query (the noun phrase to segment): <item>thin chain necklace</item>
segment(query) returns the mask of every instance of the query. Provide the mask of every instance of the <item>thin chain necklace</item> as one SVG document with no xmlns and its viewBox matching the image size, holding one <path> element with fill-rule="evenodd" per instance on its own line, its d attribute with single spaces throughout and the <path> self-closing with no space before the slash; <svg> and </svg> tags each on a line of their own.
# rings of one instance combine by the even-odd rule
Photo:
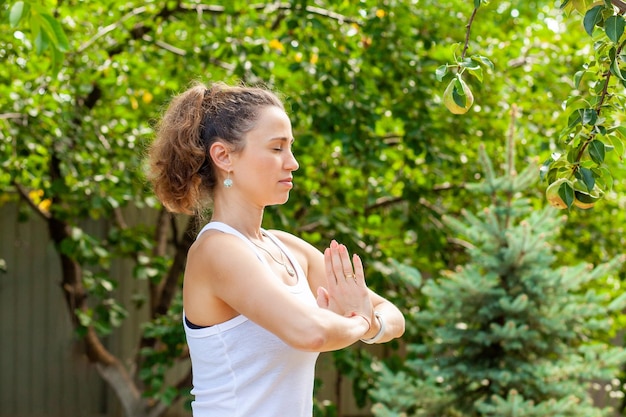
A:
<svg viewBox="0 0 626 417">
<path fill-rule="evenodd" d="M 291 277 L 295 276 L 295 272 L 293 268 L 285 260 L 282 249 L 270 238 L 268 239 L 279 249 L 280 259 L 276 259 L 272 253 L 267 249 L 257 244 L 251 240 L 252 243 L 260 249 L 269 255 L 273 261 L 284 267 L 287 272 Z M 261 232 L 263 236 L 268 237 L 265 233 Z"/>
</svg>

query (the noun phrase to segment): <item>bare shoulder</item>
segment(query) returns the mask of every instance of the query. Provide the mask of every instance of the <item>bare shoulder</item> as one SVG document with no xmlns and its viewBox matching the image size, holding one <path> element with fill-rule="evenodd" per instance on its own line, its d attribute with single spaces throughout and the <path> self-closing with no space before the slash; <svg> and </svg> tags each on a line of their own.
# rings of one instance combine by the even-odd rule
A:
<svg viewBox="0 0 626 417">
<path fill-rule="evenodd" d="M 199 266 L 204 269 L 219 269 L 220 264 L 229 259 L 233 259 L 235 255 L 239 256 L 247 247 L 246 243 L 240 238 L 232 234 L 223 232 L 216 230 L 208 230 L 198 237 L 189 249 L 187 262 L 189 267 Z M 249 257 L 253 259 L 253 252 L 248 249 Z M 229 252 L 234 256 L 226 256 Z"/>
</svg>

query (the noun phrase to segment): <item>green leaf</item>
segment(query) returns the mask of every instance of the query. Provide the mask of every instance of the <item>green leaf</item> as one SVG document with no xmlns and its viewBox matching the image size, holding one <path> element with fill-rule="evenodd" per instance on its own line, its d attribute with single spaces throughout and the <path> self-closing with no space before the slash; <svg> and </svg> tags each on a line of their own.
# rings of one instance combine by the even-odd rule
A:
<svg viewBox="0 0 626 417">
<path fill-rule="evenodd" d="M 467 98 L 466 96 L 462 85 L 460 79 L 456 78 L 452 94 L 453 99 L 456 104 L 462 107 L 465 107 Z"/>
<path fill-rule="evenodd" d="M 586 31 L 591 37 L 596 24 L 602 21 L 602 11 L 605 7 L 598 5 L 589 10 L 585 15 L 583 20 L 583 24 Z"/>
<path fill-rule="evenodd" d="M 62 64 L 64 60 L 64 55 L 59 49 L 55 48 L 53 48 L 52 63 L 52 74 L 56 76 L 59 72 L 61 68 Z"/>
<path fill-rule="evenodd" d="M 580 176 L 588 191 L 592 191 L 595 185 L 595 178 L 592 171 L 591 170 L 587 168 L 581 167 L 577 172 Z"/>
<path fill-rule="evenodd" d="M 604 162 L 605 156 L 605 147 L 604 143 L 599 140 L 593 140 L 589 145 L 588 150 L 589 154 L 593 161 L 600 165 Z"/>
<path fill-rule="evenodd" d="M 462 67 L 466 68 L 470 70 L 475 70 L 480 69 L 480 63 L 476 61 L 471 58 L 467 58 L 458 64 Z"/>
<path fill-rule="evenodd" d="M 44 14 L 37 14 L 41 28 L 42 31 L 45 31 L 48 38 L 50 42 L 54 45 L 58 42 L 56 38 L 56 33 L 54 29 L 50 23 L 49 19 L 46 19 Z"/>
<path fill-rule="evenodd" d="M 9 20 L 11 27 L 15 28 L 18 24 L 21 19 L 26 13 L 28 6 L 25 2 L 21 1 L 17 1 L 11 8 L 9 15 Z"/>
<path fill-rule="evenodd" d="M 606 34 L 610 40 L 614 43 L 618 43 L 620 39 L 623 34 L 626 23 L 622 15 L 613 15 L 606 19 L 605 24 L 605 30 Z"/>
<path fill-rule="evenodd" d="M 574 84 L 576 89 L 580 88 L 580 84 L 582 79 L 585 74 L 585 71 L 577 71 L 574 76 Z"/>
<path fill-rule="evenodd" d="M 35 14 L 31 14 L 30 23 L 31 32 L 31 36 L 36 40 L 39 36 L 40 32 L 40 20 L 39 16 Z"/>
<path fill-rule="evenodd" d="M 482 83 L 483 79 L 483 71 L 481 67 L 479 67 L 475 70 L 469 70 L 469 73 L 474 76 Z"/>
<path fill-rule="evenodd" d="M 620 69 L 619 64 L 619 59 L 618 57 L 614 57 L 611 62 L 610 69 L 611 73 L 623 81 L 625 78 L 624 72 Z"/>
<path fill-rule="evenodd" d="M 624 126 L 618 126 L 615 130 L 615 131 L 622 139 L 626 140 L 626 127 Z"/>
<path fill-rule="evenodd" d="M 558 193 L 561 198 L 568 208 L 571 207 L 574 201 L 575 197 L 574 190 L 570 183 L 568 182 L 563 182 L 559 187 Z"/>
<path fill-rule="evenodd" d="M 580 123 L 581 123 L 582 119 L 582 112 L 579 110 L 571 113 L 568 119 L 568 128 L 571 128 L 575 126 Z"/>
<path fill-rule="evenodd" d="M 473 60 L 486 67 L 492 70 L 495 68 L 493 62 L 488 58 L 484 56 L 479 55 L 475 55 L 471 57 L 472 59 Z"/>
<path fill-rule="evenodd" d="M 49 45 L 49 41 L 48 37 L 44 31 L 38 31 L 38 33 L 34 41 L 35 47 L 35 51 L 37 55 L 41 55 L 47 48 Z"/>
<path fill-rule="evenodd" d="M 54 35 L 54 37 L 50 36 L 54 43 L 55 48 L 62 52 L 65 52 L 69 50 L 69 43 L 67 38 L 59 22 L 55 18 L 48 14 L 43 14 L 42 17 L 46 20 Z"/>
<path fill-rule="evenodd" d="M 621 159 L 624 154 L 624 144 L 617 134 L 612 134 L 607 136 L 607 138 L 610 142 L 616 154 L 617 154 Z"/>
<path fill-rule="evenodd" d="M 582 112 L 581 117 L 583 124 L 588 125 L 593 125 L 596 123 L 597 119 L 597 112 L 593 109 L 585 109 L 581 110 L 578 110 Z"/>
<path fill-rule="evenodd" d="M 441 65 L 436 69 L 436 73 L 435 73 L 437 81 L 442 81 L 448 71 L 448 66 L 446 65 Z"/>
</svg>

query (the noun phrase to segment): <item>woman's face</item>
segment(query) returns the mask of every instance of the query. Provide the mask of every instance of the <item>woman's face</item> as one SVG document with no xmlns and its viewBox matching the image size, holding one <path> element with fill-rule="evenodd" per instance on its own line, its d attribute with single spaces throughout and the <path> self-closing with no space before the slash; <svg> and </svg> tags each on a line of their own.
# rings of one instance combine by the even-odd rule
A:
<svg viewBox="0 0 626 417">
<path fill-rule="evenodd" d="M 293 186 L 293 179 L 292 172 L 298 169 L 299 165 L 292 152 L 293 136 L 290 120 L 283 110 L 274 106 L 269 106 L 262 109 L 255 128 L 247 133 L 244 139 L 245 145 L 242 151 L 236 155 L 231 176 L 235 187 L 243 192 L 255 203 L 263 207 L 278 204 L 283 204 L 288 200 L 289 192 Z"/>
</svg>

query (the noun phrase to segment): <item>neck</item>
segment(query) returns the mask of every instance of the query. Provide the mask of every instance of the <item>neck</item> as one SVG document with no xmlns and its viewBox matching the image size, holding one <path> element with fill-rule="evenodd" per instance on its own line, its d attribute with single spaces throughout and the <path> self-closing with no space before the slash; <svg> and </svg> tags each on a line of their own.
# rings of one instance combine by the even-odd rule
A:
<svg viewBox="0 0 626 417">
<path fill-rule="evenodd" d="M 249 204 L 239 204 L 234 200 L 226 201 L 222 199 L 214 200 L 214 206 L 211 221 L 216 221 L 224 223 L 232 227 L 247 237 L 253 239 L 260 239 L 261 235 L 260 230 L 263 219 L 264 207 L 254 207 Z"/>
</svg>

